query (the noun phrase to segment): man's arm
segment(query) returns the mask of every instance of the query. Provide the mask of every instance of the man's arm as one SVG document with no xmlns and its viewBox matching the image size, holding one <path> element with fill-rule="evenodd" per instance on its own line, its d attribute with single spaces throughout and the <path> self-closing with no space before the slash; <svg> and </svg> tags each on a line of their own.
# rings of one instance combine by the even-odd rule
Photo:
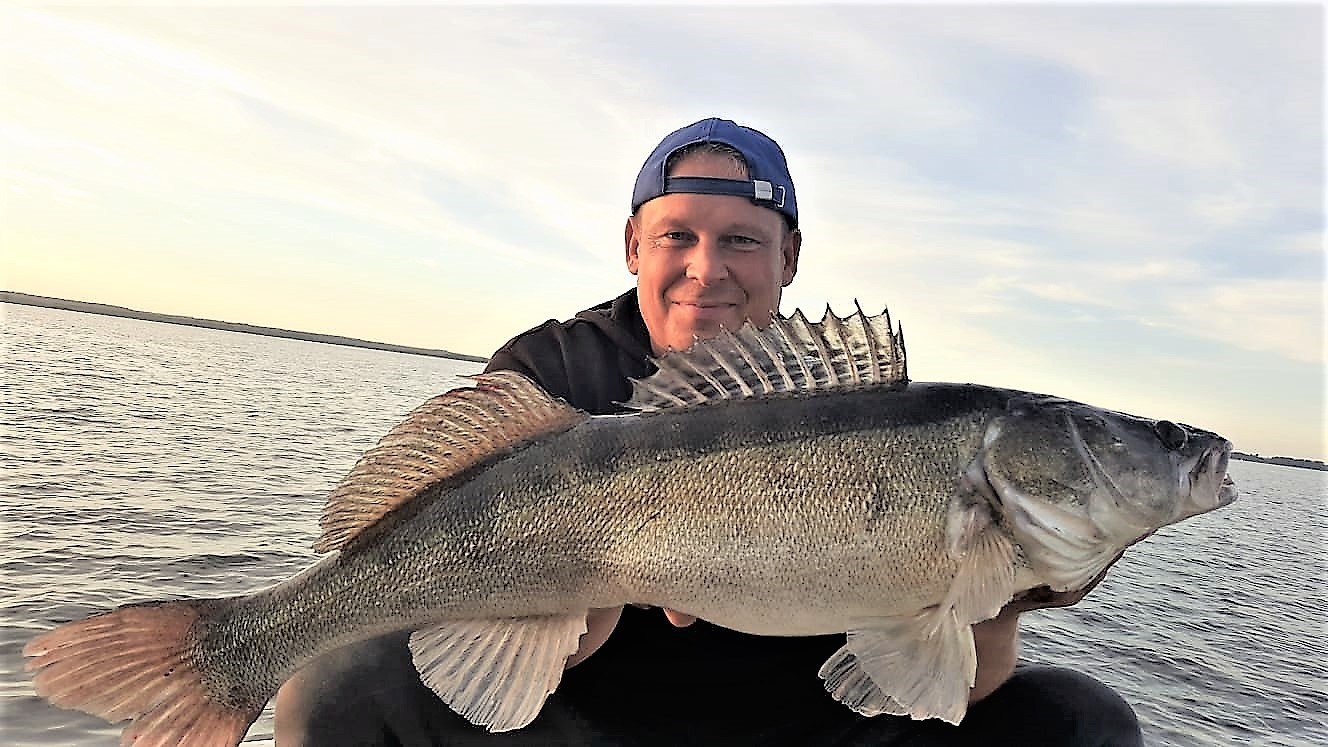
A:
<svg viewBox="0 0 1328 747">
<path fill-rule="evenodd" d="M 969 704 L 975 703 L 993 692 L 1012 675 L 1018 655 L 1018 619 L 1020 612 L 1013 609 L 1015 603 L 1011 603 L 995 617 L 971 626 L 977 657 L 977 667 L 974 686 L 970 689 Z"/>
<path fill-rule="evenodd" d="M 1039 609 L 1072 606 L 1084 598 L 1106 575 L 1109 570 L 1123 555 L 1123 550 L 1107 567 L 1082 589 L 1058 593 L 1045 586 L 1033 588 L 1018 595 L 1007 604 L 996 617 L 976 624 L 972 628 L 978 663 L 974 686 L 970 690 L 970 703 L 975 703 L 994 691 L 1010 677 L 1018 656 L 1018 616 L 1024 612 Z"/>
</svg>

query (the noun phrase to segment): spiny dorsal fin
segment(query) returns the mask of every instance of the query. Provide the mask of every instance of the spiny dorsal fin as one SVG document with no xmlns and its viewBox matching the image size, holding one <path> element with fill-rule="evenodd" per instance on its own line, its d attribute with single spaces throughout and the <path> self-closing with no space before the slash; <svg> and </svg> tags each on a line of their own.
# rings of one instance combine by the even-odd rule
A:
<svg viewBox="0 0 1328 747">
<path fill-rule="evenodd" d="M 776 318 L 765 329 L 758 329 L 749 322 L 735 332 L 725 331 L 715 338 L 699 341 L 686 351 L 670 352 L 655 361 L 659 370 L 649 377 L 633 381 L 633 395 L 626 407 L 646 411 L 689 406 L 737 398 L 848 387 L 874 386 L 903 387 L 908 381 L 902 330 L 894 330 L 888 311 L 869 318 L 856 303 L 857 312 L 845 318 L 836 317 L 828 307 L 820 323 L 809 322 L 800 310 L 788 318 Z"/>
<path fill-rule="evenodd" d="M 506 370 L 474 376 L 475 387 L 455 389 L 426 401 L 368 451 L 330 495 L 319 523 L 323 533 L 314 546 L 319 553 L 339 550 L 363 530 L 428 487 L 522 443 L 569 429 L 591 416 L 556 399 L 521 374 Z"/>
</svg>

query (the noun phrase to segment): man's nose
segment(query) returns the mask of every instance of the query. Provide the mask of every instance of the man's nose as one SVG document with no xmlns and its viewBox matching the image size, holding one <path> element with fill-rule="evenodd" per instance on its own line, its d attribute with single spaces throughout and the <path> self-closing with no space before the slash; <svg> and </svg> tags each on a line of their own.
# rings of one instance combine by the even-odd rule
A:
<svg viewBox="0 0 1328 747">
<path fill-rule="evenodd" d="M 712 285 L 727 278 L 729 273 L 722 251 L 714 239 L 702 238 L 692 248 L 687 257 L 687 278 L 704 285 Z"/>
</svg>

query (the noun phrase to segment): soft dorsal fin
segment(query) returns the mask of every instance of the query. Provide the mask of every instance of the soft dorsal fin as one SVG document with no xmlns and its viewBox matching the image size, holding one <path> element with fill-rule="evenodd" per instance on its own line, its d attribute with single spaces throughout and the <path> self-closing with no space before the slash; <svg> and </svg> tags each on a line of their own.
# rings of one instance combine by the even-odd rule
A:
<svg viewBox="0 0 1328 747">
<path fill-rule="evenodd" d="M 699 341 L 686 351 L 668 353 L 656 360 L 658 371 L 649 377 L 633 381 L 633 396 L 626 406 L 636 410 L 651 411 L 753 396 L 859 386 L 904 387 L 908 381 L 902 328 L 895 332 L 888 311 L 868 318 L 858 305 L 856 313 L 842 319 L 834 315 L 828 306 L 821 323 L 810 323 L 800 310 L 787 318 L 776 317 L 767 328 L 759 329 L 749 322 L 735 332 L 725 331 L 715 338 Z"/>
<path fill-rule="evenodd" d="M 455 389 L 424 402 L 366 453 L 330 495 L 319 523 L 323 532 L 314 547 L 319 553 L 339 550 L 356 535 L 433 484 L 527 441 L 567 430 L 591 417 L 555 398 L 520 373 L 501 371 L 474 376 L 475 386 Z"/>
</svg>

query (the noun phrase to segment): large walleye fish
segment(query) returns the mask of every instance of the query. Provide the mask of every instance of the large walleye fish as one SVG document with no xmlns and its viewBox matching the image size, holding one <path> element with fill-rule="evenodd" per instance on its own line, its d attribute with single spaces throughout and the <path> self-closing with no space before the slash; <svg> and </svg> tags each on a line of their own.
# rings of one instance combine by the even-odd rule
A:
<svg viewBox="0 0 1328 747">
<path fill-rule="evenodd" d="M 970 625 L 994 616 L 1017 592 L 1045 585 L 1059 591 L 1084 588 L 1128 545 L 1162 526 L 1229 504 L 1236 494 L 1225 474 L 1231 443 L 1206 430 L 1104 410 L 1050 396 L 964 384 L 908 384 L 902 339 L 885 314 L 870 318 L 857 314 L 810 324 L 800 312 L 758 331 L 750 325 L 661 358 L 657 374 L 635 383 L 630 415 L 592 417 L 553 398 L 519 374 L 497 372 L 426 402 L 368 452 L 330 496 L 316 548 L 333 554 L 281 584 L 243 596 L 129 605 L 43 633 L 25 647 L 37 692 L 53 703 L 117 721 L 132 718 L 122 742 L 146 745 L 236 745 L 281 684 L 311 659 L 342 645 L 394 630 L 413 629 L 410 645 L 422 679 L 459 714 L 494 731 L 517 729 L 534 720 L 578 645 L 588 609 L 638 603 L 671 608 L 750 634 L 794 636 L 847 632 L 846 643 L 819 672 L 830 694 L 857 712 L 961 721 L 977 666 Z"/>
</svg>

